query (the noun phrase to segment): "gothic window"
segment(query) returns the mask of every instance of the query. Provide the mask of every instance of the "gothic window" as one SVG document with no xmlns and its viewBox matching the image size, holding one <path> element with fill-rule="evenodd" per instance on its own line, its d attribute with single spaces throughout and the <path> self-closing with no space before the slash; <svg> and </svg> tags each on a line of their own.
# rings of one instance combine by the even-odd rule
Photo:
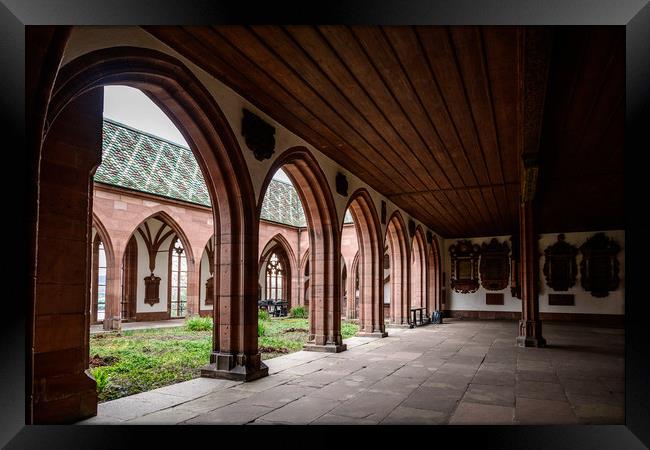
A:
<svg viewBox="0 0 650 450">
<path fill-rule="evenodd" d="M 187 304 L 187 259 L 184 253 L 184 249 L 181 240 L 177 237 L 172 242 L 170 249 L 170 316 L 173 318 L 184 317 Z"/>
<path fill-rule="evenodd" d="M 279 259 L 276 253 L 273 253 L 270 258 L 266 268 L 266 299 L 280 300 L 284 300 L 284 276 L 285 270 L 282 263 Z"/>
<path fill-rule="evenodd" d="M 96 287 L 96 298 L 94 299 L 96 316 L 96 321 L 103 321 L 105 317 L 106 293 L 106 275 L 107 269 L 105 248 L 102 241 L 98 237 L 96 246 L 97 270 L 95 275 Z"/>
</svg>

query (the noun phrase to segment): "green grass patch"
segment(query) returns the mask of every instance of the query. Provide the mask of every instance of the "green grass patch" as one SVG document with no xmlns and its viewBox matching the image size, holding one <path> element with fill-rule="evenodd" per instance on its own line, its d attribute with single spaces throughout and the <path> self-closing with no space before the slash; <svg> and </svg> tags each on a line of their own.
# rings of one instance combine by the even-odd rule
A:
<svg viewBox="0 0 650 450">
<path fill-rule="evenodd" d="M 213 324 L 213 319 L 210 317 L 205 317 L 193 316 L 195 317 L 188 318 L 185 323 L 185 326 L 188 331 L 207 331 L 212 330 Z"/>
<path fill-rule="evenodd" d="M 306 319 L 308 317 L 308 313 L 307 309 L 303 306 L 299 306 L 292 308 L 289 312 L 289 316 L 293 318 L 302 318 Z"/>
<path fill-rule="evenodd" d="M 202 327 L 206 325 L 188 325 L 191 319 L 182 327 L 122 331 L 90 335 L 90 370 L 98 385 L 99 402 L 103 402 L 200 377 L 200 367 L 208 363 L 212 347 L 212 331 L 208 330 L 193 331 L 188 328 Z M 307 319 L 286 317 L 257 321 L 264 329 L 258 340 L 263 360 L 300 350 L 307 340 L 309 324 Z M 344 321 L 342 325 L 343 339 L 354 335 L 358 329 L 356 324 Z M 204 320 L 191 322 L 198 324 Z"/>
</svg>

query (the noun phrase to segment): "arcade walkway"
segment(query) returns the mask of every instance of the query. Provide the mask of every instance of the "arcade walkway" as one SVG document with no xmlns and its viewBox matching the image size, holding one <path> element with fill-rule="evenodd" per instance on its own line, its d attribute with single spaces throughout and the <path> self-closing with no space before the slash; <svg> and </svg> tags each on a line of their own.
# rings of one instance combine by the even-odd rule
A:
<svg viewBox="0 0 650 450">
<path fill-rule="evenodd" d="M 446 323 L 411 329 L 388 329 L 389 337 L 383 339 L 354 337 L 347 340 L 348 350 L 337 355 L 302 351 L 266 361 L 270 376 L 249 383 L 202 378 L 100 404 L 97 416 L 80 424 L 448 424 L 624 424 L 624 330 L 562 323 L 544 323 L 544 336 L 550 346 L 543 349 L 519 348 L 514 345 L 517 323 L 502 321 L 457 321 L 445 319 Z"/>
</svg>

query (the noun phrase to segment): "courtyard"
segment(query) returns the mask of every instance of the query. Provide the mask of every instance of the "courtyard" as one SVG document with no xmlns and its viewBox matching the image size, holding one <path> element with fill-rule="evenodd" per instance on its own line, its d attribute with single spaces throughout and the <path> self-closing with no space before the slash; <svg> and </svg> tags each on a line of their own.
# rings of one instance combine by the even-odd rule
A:
<svg viewBox="0 0 650 450">
<path fill-rule="evenodd" d="M 445 324 L 413 328 L 388 328 L 389 336 L 382 339 L 355 336 L 345 340 L 349 350 L 337 354 L 300 351 L 266 360 L 270 376 L 251 382 L 200 378 L 99 404 L 97 416 L 78 423 L 85 424 L 507 424 L 624 424 L 624 330 L 557 322 L 544 325 L 548 346 L 544 348 L 523 348 L 515 346 L 511 337 L 518 327 L 515 321 L 474 321 L 445 319 Z"/>
</svg>

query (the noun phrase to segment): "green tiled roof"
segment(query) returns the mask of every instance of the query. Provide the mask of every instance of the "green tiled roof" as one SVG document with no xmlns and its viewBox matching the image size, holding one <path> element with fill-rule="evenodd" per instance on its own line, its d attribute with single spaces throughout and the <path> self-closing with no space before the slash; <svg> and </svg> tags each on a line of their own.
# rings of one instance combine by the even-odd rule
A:
<svg viewBox="0 0 650 450">
<path fill-rule="evenodd" d="M 208 206 L 212 206 L 204 179 L 197 163 L 190 149 L 181 146 L 104 118 L 103 125 L 103 143 L 102 162 L 95 173 L 94 180 L 99 182 Z"/>
<path fill-rule="evenodd" d="M 196 160 L 190 149 L 108 119 L 104 118 L 103 125 L 103 145 L 102 162 L 94 176 L 94 181 L 107 184 L 211 207 L 210 197 L 203 176 Z M 271 179 L 262 207 L 261 218 L 279 223 L 302 227 L 306 226 L 306 221 L 300 200 L 293 185 L 279 180 Z M 345 218 L 346 223 L 353 222 L 348 212 Z"/>
</svg>

